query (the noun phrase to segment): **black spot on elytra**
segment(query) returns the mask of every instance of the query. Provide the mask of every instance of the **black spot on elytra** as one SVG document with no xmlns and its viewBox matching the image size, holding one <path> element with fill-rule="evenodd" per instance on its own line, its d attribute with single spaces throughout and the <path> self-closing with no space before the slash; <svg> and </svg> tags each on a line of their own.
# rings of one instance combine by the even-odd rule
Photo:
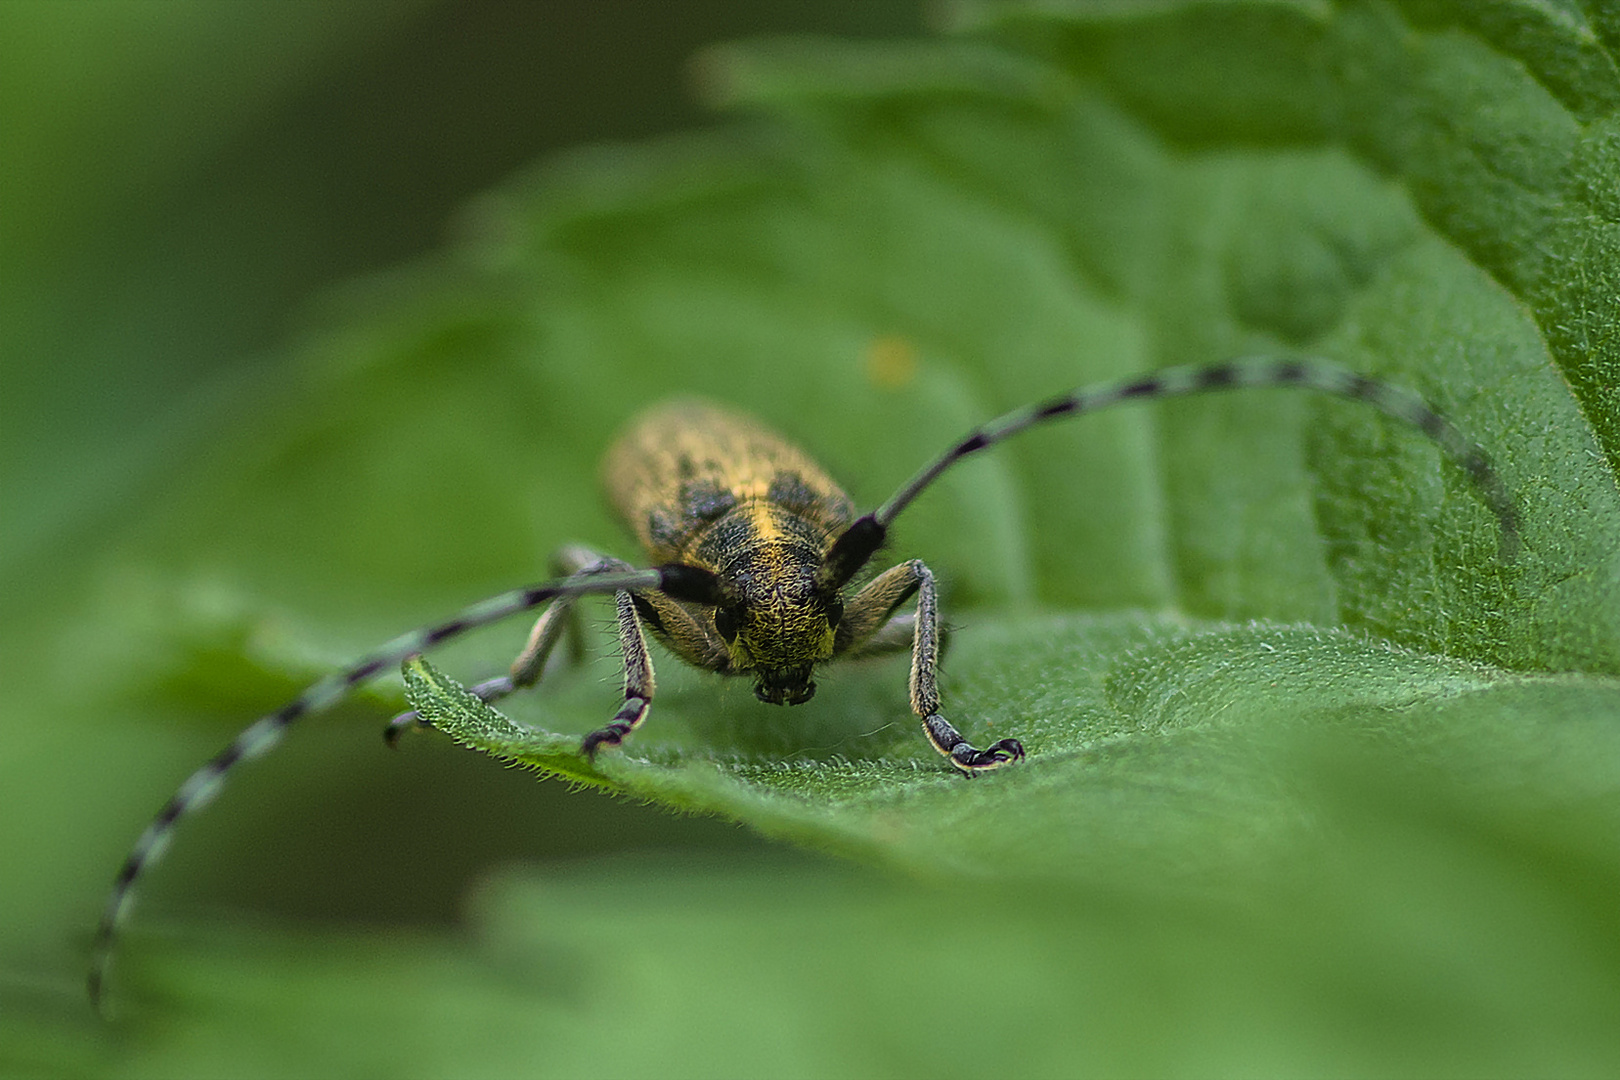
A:
<svg viewBox="0 0 1620 1080">
<path fill-rule="evenodd" d="M 672 547 L 678 542 L 680 534 L 675 519 L 663 510 L 655 509 L 648 513 L 646 523 L 649 538 L 655 546 Z"/>
<path fill-rule="evenodd" d="M 811 510 L 818 504 L 820 497 L 804 480 L 799 473 L 791 471 L 781 471 L 774 475 L 767 491 L 767 497 L 771 502 L 790 510 L 802 513 Z"/>
<path fill-rule="evenodd" d="M 684 485 L 680 496 L 688 517 L 698 521 L 711 522 L 717 520 L 737 506 L 736 496 L 711 479 Z"/>
</svg>

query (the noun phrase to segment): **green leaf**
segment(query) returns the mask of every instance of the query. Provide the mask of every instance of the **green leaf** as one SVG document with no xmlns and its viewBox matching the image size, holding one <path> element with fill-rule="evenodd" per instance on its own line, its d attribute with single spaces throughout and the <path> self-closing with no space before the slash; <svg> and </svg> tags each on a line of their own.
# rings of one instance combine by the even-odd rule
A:
<svg viewBox="0 0 1620 1080">
<path fill-rule="evenodd" d="M 1132 18 L 1064 7 L 986 6 L 976 24 L 991 40 L 899 47 L 792 40 L 726 46 L 705 57 L 706 85 L 729 106 L 768 110 L 778 125 L 574 157 L 543 169 L 494 204 L 483 258 L 542 293 L 540 368 L 589 417 L 694 385 L 746 405 L 813 442 L 871 505 L 943 443 L 940 434 L 1086 378 L 1255 350 L 1308 349 L 1421 389 L 1492 451 L 1526 517 L 1526 549 L 1513 565 L 1499 563 L 1493 525 L 1464 479 L 1419 438 L 1356 406 L 1270 392 L 1188 401 L 1032 434 L 994 460 L 969 464 L 900 524 L 903 547 L 944 569 L 957 612 L 990 602 L 1025 610 L 987 641 L 978 625 L 958 636 L 947 709 L 980 738 L 1022 737 L 1032 761 L 965 789 L 937 765 L 901 709 L 903 672 L 890 669 L 887 692 L 861 674 L 837 700 L 776 718 L 715 688 L 665 690 L 624 760 L 578 761 L 577 737 L 605 722 L 604 693 L 542 693 L 534 733 L 505 722 L 420 668 L 408 679 L 410 703 L 469 746 L 679 808 L 721 812 L 769 833 L 904 866 L 1086 879 L 1096 864 L 1211 871 L 1229 864 L 1223 836 L 1268 837 L 1301 811 L 1272 796 L 1289 771 L 1268 757 L 1286 686 L 1287 729 L 1379 731 L 1391 707 L 1419 716 L 1443 696 L 1517 684 L 1515 672 L 1620 671 L 1614 474 L 1540 322 L 1567 319 L 1556 282 L 1593 273 L 1588 261 L 1549 259 L 1526 213 L 1602 231 L 1569 187 L 1579 121 L 1557 97 L 1446 20 L 1404 28 L 1390 9 L 1170 4 Z M 1190 700 L 1164 728 L 1140 728 L 1157 700 L 1187 697 L 1175 678 L 1142 681 L 1156 666 L 1191 679 L 1206 652 L 1231 685 L 1217 701 Z M 910 384 L 885 391 L 868 363 L 878 348 L 911 349 L 918 371 Z M 1053 623 L 1034 606 L 1137 606 L 1164 613 Z M 1399 63 L 1402 79 L 1369 84 L 1364 69 Z M 1114 853 L 1102 836 L 1141 837 Z M 1113 793 L 1139 789 L 1152 812 Z"/>
<path fill-rule="evenodd" d="M 1533 766 L 1524 747 L 1539 744 L 1556 760 L 1558 802 L 1611 798 L 1620 788 L 1613 766 L 1620 761 L 1620 683 L 1508 674 L 1409 652 L 1342 631 L 1260 624 L 1204 625 L 1126 615 L 1045 617 L 978 626 L 952 657 L 954 700 L 991 739 L 1017 733 L 1030 751 L 1030 762 L 972 783 L 944 771 L 908 724 L 883 723 L 882 678 L 843 683 L 822 726 L 782 723 L 792 734 L 772 733 L 757 709 L 685 679 L 657 705 L 659 737 L 651 723 L 621 752 L 582 758 L 579 734 L 562 735 L 515 724 L 419 658 L 406 664 L 407 698 L 425 719 L 463 744 L 501 758 L 680 809 L 722 814 L 783 838 L 933 876 L 1123 883 L 1207 887 L 1242 870 L 1259 873 L 1315 842 L 1311 788 L 1296 775 L 1301 761 L 1327 748 L 1400 749 L 1404 756 L 1435 767 L 1468 759 L 1496 785 Z M 525 712 L 553 719 L 601 697 L 600 685 L 584 681 Z M 1498 799 L 1501 789 L 1482 783 L 1478 796 Z"/>
<path fill-rule="evenodd" d="M 439 256 L 337 294 L 296 348 L 293 377 L 237 396 L 214 452 L 177 466 L 171 494 L 107 543 L 63 651 L 114 694 L 159 683 L 203 713 L 224 648 L 255 678 L 311 677 L 412 623 L 543 573 L 545 552 L 579 539 L 633 558 L 597 500 L 595 465 L 619 424 L 659 397 L 700 392 L 756 414 L 822 460 L 870 508 L 973 423 L 1082 382 L 1252 352 L 1318 354 L 1420 391 L 1489 451 L 1521 510 L 1524 545 L 1514 563 L 1500 562 L 1494 522 L 1463 475 L 1421 437 L 1353 404 L 1278 390 L 1185 400 L 1038 430 L 953 472 L 900 520 L 891 558 L 923 557 L 939 572 L 955 633 L 945 667 L 946 712 L 973 739 L 1022 738 L 1029 760 L 968 782 L 933 755 L 907 708 L 905 659 L 828 670 L 815 702 L 783 711 L 660 654 L 658 699 L 643 730 L 589 762 L 577 747 L 616 707 L 611 650 L 491 709 L 445 674 L 492 675 L 517 650 L 522 628 L 405 666 L 408 703 L 458 742 L 578 784 L 728 820 L 892 875 L 778 867 L 582 868 L 561 889 L 505 874 L 480 895 L 469 943 L 272 932 L 167 950 L 134 981 L 184 1017 L 148 1037 L 148 1073 L 207 1072 L 209 1042 L 249 1030 L 283 1073 L 344 1060 L 356 1071 L 509 1071 L 547 1056 L 563 1071 L 668 1073 L 667 1046 L 710 1071 L 806 1073 L 1608 1072 L 1617 1056 L 1620 851 L 1620 438 L 1615 17 L 1565 4 L 1145 2 L 959 5 L 957 37 L 925 42 L 762 41 L 721 46 L 699 60 L 702 87 L 732 118 L 701 134 L 582 151 L 541 164 L 466 208 L 462 239 Z M 438 814 L 450 848 L 536 825 L 456 802 Z M 257 813 L 280 835 L 305 792 L 289 783 Z M 116 741 L 88 741 L 98 774 L 120 771 Z"/>
</svg>

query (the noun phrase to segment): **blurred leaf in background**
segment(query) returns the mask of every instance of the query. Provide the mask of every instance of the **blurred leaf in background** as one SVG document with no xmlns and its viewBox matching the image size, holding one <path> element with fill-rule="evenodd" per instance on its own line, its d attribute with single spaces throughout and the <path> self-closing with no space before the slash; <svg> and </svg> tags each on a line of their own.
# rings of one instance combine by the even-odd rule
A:
<svg viewBox="0 0 1620 1080">
<path fill-rule="evenodd" d="M 7 467 L 23 527 L 8 544 L 6 827 L 4 1055 L 35 1072 L 152 1075 L 842 1074 L 1611 1073 L 1620 1055 L 1620 614 L 1614 326 L 1619 18 L 1508 3 L 1074 3 L 956 5 L 950 36 L 909 37 L 906 14 L 849 6 L 838 38 L 775 37 L 703 50 L 692 70 L 721 119 L 688 133 L 548 155 L 496 182 L 547 144 L 527 134 L 467 186 L 423 184 L 414 205 L 455 211 L 453 237 L 428 254 L 334 288 L 275 349 L 269 321 L 317 264 L 290 245 L 275 305 L 195 260 L 161 274 L 160 219 L 136 228 L 124 258 L 87 259 L 51 237 L 116 235 L 142 182 L 184 203 L 184 154 L 16 226 L 49 273 L 16 273 L 19 380 Z M 611 650 L 496 713 L 469 703 L 454 682 L 500 671 L 525 629 L 500 630 L 411 669 L 411 697 L 463 743 L 673 808 L 716 813 L 799 846 L 775 849 L 714 819 L 663 818 L 542 783 L 424 735 L 395 757 L 376 749 L 374 726 L 401 697 L 389 687 L 307 727 L 185 831 L 134 920 L 110 1029 L 94 1025 L 78 996 L 84 940 L 108 875 L 147 813 L 236 727 L 352 654 L 473 598 L 537 577 L 549 549 L 579 539 L 630 555 L 595 492 L 596 458 L 633 410 L 668 393 L 704 393 L 755 412 L 812 451 L 871 506 L 956 433 L 997 412 L 1086 380 L 1256 350 L 1317 352 L 1422 391 L 1488 447 L 1521 505 L 1525 551 L 1503 565 L 1488 512 L 1426 442 L 1353 405 L 1276 392 L 1181 402 L 1042 431 L 958 471 L 902 520 L 894 556 L 922 555 L 941 573 L 955 634 L 945 691 L 969 731 L 1024 737 L 1031 760 L 968 786 L 939 766 L 904 709 L 904 661 L 829 671 L 816 702 L 785 712 L 666 660 L 654 717 L 626 751 L 587 767 L 568 750 L 612 705 Z M 184 86 L 225 79 L 203 131 L 235 133 L 247 177 L 279 87 L 324 86 L 322 117 L 363 88 L 416 86 L 415 71 L 352 58 L 438 55 L 449 10 L 248 8 L 277 32 L 198 7 L 183 30 L 140 24 L 178 49 L 159 63 L 112 20 L 96 72 L 154 68 Z M 263 354 L 203 376 L 198 350 L 147 375 L 153 290 L 177 304 L 193 277 L 233 355 Z M 118 147 L 165 144 L 106 112 L 137 100 L 106 90 L 84 97 L 79 129 Z M 77 308 L 90 262 L 106 263 L 105 347 Z M 85 31 L 25 7 L 7 17 L 60 45 Z M 344 270 L 374 266 L 428 246 L 348 246 Z M 458 123 L 409 128 L 457 159 Z M 242 195 L 241 229 L 264 242 L 266 203 Z M 57 381 L 36 358 L 53 341 L 78 383 Z M 409 184 L 421 159 L 398 153 L 376 175 Z M 192 157 L 220 169 L 218 142 Z"/>
</svg>

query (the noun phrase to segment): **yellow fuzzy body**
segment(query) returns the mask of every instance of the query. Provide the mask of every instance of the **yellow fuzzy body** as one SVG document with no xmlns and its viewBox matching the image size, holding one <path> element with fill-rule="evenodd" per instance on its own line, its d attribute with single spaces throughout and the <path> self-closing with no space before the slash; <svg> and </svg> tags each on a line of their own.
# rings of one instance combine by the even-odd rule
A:
<svg viewBox="0 0 1620 1080">
<path fill-rule="evenodd" d="M 654 633 L 687 662 L 727 673 L 775 673 L 772 682 L 805 683 L 812 665 L 833 657 L 835 635 L 827 617 L 829 603 L 840 601 L 817 589 L 817 578 L 829 548 L 855 517 L 851 500 L 825 471 L 798 448 L 754 421 L 700 400 L 684 399 L 659 405 L 637 417 L 609 450 L 602 479 L 611 503 L 655 564 L 678 563 L 710 569 L 735 587 L 737 631 L 732 640 L 714 640 L 714 610 L 700 611 L 652 592 L 637 597 L 639 609 Z"/>
</svg>

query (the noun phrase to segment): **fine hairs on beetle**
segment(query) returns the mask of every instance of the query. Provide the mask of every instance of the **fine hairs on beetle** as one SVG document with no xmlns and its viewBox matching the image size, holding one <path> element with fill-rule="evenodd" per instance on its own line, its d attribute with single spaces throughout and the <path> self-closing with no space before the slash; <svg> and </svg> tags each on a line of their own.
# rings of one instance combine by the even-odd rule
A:
<svg viewBox="0 0 1620 1080">
<path fill-rule="evenodd" d="M 944 717 L 937 685 L 940 613 L 934 574 L 923 561 L 912 559 L 878 573 L 848 596 L 845 590 L 882 547 L 895 519 L 951 465 L 1037 425 L 1129 402 L 1243 388 L 1295 387 L 1366 403 L 1426 435 L 1467 477 L 1500 526 L 1501 558 L 1513 560 L 1520 528 L 1514 502 L 1484 451 L 1423 399 L 1386 382 L 1319 360 L 1256 357 L 1199 367 L 1188 366 L 1080 389 L 999 416 L 971 431 L 927 465 L 875 511 L 859 516 L 841 488 L 807 455 L 754 421 L 703 401 L 685 399 L 655 407 L 636 419 L 606 454 L 604 478 L 610 500 L 645 552 L 648 569 L 575 546 L 558 553 L 554 579 L 485 599 L 441 623 L 404 634 L 253 723 L 179 787 L 139 837 L 117 874 L 94 939 L 88 985 L 91 1001 L 100 1009 L 108 964 L 140 878 L 165 848 L 180 820 L 211 801 L 234 768 L 269 751 L 296 720 L 331 707 L 356 686 L 449 639 L 523 612 L 545 607 L 508 674 L 471 688 L 486 703 L 535 684 L 584 595 L 612 594 L 624 670 L 622 703 L 607 724 L 584 738 L 580 752 L 588 756 L 622 743 L 645 719 L 656 690 L 646 631 L 688 664 L 720 674 L 751 677 L 760 702 L 778 705 L 802 704 L 815 694 L 814 669 L 824 662 L 911 650 L 909 698 L 927 739 L 963 776 L 971 777 L 1021 761 L 1027 753 L 1017 738 L 1004 738 L 980 750 Z M 420 719 L 410 711 L 392 719 L 385 733 L 390 743 Z"/>
</svg>

